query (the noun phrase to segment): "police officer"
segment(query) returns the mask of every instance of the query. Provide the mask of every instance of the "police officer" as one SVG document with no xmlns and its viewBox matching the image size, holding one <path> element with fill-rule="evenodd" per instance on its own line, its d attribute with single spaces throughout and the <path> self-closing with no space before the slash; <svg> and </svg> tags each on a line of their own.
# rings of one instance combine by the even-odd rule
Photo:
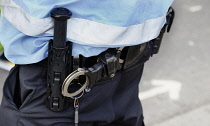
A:
<svg viewBox="0 0 210 126">
<path fill-rule="evenodd" d="M 144 64 L 149 58 L 154 51 L 155 45 L 153 39 L 157 38 L 166 21 L 166 17 L 168 10 L 174 0 L 134 0 L 128 1 L 122 0 L 108 1 L 90 0 L 86 1 L 76 0 L 51 1 L 45 0 L 40 1 L 14 0 L 1 0 L 1 5 L 3 10 L 0 22 L 0 40 L 4 47 L 5 56 L 16 65 L 10 72 L 4 86 L 2 103 L 0 109 L 0 120 L 1 126 L 71 126 L 75 125 L 84 126 L 143 126 L 143 114 L 141 104 L 138 97 L 138 85 L 141 78 Z M 54 19 L 58 17 L 50 15 L 54 8 L 65 8 L 71 11 L 73 16 L 69 13 L 69 19 L 66 24 L 67 25 L 66 32 L 67 40 L 73 43 L 71 52 L 74 59 L 66 58 L 73 63 L 69 63 L 75 68 L 68 68 L 78 72 L 77 68 L 86 68 L 89 78 L 84 79 L 85 83 L 88 79 L 90 84 L 94 83 L 94 85 L 86 86 L 86 89 L 69 98 L 65 99 L 66 104 L 60 104 L 60 97 L 56 99 L 50 98 L 52 101 L 46 106 L 46 93 L 52 93 L 52 85 L 47 84 L 47 79 L 52 78 L 56 81 L 57 74 L 52 77 L 49 74 L 50 67 L 48 63 L 51 59 L 48 50 L 49 44 L 49 40 L 56 38 Z M 93 69 L 97 71 L 97 76 L 93 77 Z M 79 77 L 75 77 L 69 85 L 74 82 Z M 101 65 L 100 72 L 96 70 Z M 57 107 L 52 109 L 49 106 Z M 79 81 L 78 86 L 82 86 Z M 93 65 L 100 64 L 96 67 Z M 63 108 L 61 112 L 59 108 Z"/>
</svg>

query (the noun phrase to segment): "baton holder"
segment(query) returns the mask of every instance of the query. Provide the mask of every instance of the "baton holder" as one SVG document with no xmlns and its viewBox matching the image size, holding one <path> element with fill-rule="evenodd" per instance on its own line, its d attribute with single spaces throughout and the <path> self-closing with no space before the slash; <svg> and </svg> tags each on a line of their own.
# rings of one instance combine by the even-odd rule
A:
<svg viewBox="0 0 210 126">
<path fill-rule="evenodd" d="M 49 44 L 48 59 L 48 75 L 47 80 L 48 86 L 46 102 L 46 106 L 52 111 L 62 111 L 67 108 L 68 108 L 69 104 L 69 102 L 68 104 L 69 98 L 63 96 L 61 92 L 61 89 L 63 82 L 68 75 L 68 74 L 72 72 L 72 43 L 70 42 L 66 42 L 67 26 L 67 21 L 71 16 L 71 12 L 68 10 L 64 8 L 55 8 L 51 13 L 51 17 L 54 18 L 54 40 L 50 40 Z"/>
</svg>

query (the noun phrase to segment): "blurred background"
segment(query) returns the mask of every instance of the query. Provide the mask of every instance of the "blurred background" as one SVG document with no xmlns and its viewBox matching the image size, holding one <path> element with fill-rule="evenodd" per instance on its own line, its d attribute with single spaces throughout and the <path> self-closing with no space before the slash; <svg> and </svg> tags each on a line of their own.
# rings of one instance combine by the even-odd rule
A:
<svg viewBox="0 0 210 126">
<path fill-rule="evenodd" d="M 158 55 L 154 55 L 145 65 L 145 69 L 140 86 L 140 91 L 139 96 L 142 101 L 144 112 L 146 126 L 210 126 L 210 51 L 210 4 L 210 0 L 175 0 L 173 7 L 176 11 L 176 15 L 174 23 L 170 33 L 169 34 L 165 34 L 160 51 Z M 8 73 L 7 69 L 12 65 L 0 59 L 0 99 L 2 96 L 2 87 Z"/>
<path fill-rule="evenodd" d="M 165 34 L 159 54 L 152 57 L 145 65 L 145 70 L 140 86 L 140 98 L 143 104 L 145 120 L 147 126 L 210 126 L 210 24 L 210 0 L 175 0 L 173 7 L 176 11 L 176 15 L 173 27 L 169 34 Z"/>
</svg>

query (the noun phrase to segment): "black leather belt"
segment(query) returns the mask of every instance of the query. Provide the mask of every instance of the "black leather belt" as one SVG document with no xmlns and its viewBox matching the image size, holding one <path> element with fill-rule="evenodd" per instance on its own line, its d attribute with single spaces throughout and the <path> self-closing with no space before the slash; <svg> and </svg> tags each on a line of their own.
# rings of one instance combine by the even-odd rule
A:
<svg viewBox="0 0 210 126">
<path fill-rule="evenodd" d="M 74 59 L 74 63 L 73 61 L 75 71 L 70 74 L 64 81 L 62 87 L 62 95 L 66 97 L 72 97 L 72 98 L 78 95 L 86 89 L 87 90 L 91 89 L 93 85 L 95 85 L 100 79 L 108 77 L 113 78 L 118 70 L 125 69 L 126 69 L 138 62 L 141 57 L 143 56 L 145 51 L 149 45 L 148 43 L 143 43 L 143 44 L 132 46 L 121 48 L 111 48 L 101 53 L 100 55 L 88 58 L 82 57 L 82 56 L 75 58 Z M 84 76 L 83 77 L 82 81 L 85 83 L 81 86 L 81 88 L 76 91 L 72 93 L 71 92 L 70 94 L 68 90 L 70 85 L 75 84 L 74 81 L 77 80 L 81 79 L 80 76 Z M 76 69 L 77 66 L 80 67 Z M 92 67 L 87 67 L 87 66 L 91 66 Z"/>
</svg>

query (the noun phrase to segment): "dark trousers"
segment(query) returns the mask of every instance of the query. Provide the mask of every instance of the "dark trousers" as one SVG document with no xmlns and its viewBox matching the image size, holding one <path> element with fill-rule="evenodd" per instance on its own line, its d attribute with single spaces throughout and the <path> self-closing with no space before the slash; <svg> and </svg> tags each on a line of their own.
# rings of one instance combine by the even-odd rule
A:
<svg viewBox="0 0 210 126">
<path fill-rule="evenodd" d="M 47 86 L 46 82 L 47 74 L 47 61 L 45 60 L 35 64 L 25 65 L 16 65 L 11 71 L 5 83 L 3 90 L 3 97 L 2 102 L 0 108 L 0 126 L 74 126 L 74 115 L 73 100 L 70 100 L 72 106 L 71 106 L 66 110 L 62 112 L 53 112 L 47 109 L 45 105 L 46 94 Z M 142 57 L 136 64 L 131 67 L 127 69 L 121 70 L 117 72 L 115 77 L 110 79 L 100 80 L 92 89 L 89 93 L 85 93 L 79 100 L 80 105 L 79 112 L 79 126 L 144 126 L 143 121 L 143 116 L 142 107 L 140 101 L 138 97 L 139 89 L 139 84 L 142 74 L 144 62 L 149 59 L 149 54 Z"/>
</svg>

